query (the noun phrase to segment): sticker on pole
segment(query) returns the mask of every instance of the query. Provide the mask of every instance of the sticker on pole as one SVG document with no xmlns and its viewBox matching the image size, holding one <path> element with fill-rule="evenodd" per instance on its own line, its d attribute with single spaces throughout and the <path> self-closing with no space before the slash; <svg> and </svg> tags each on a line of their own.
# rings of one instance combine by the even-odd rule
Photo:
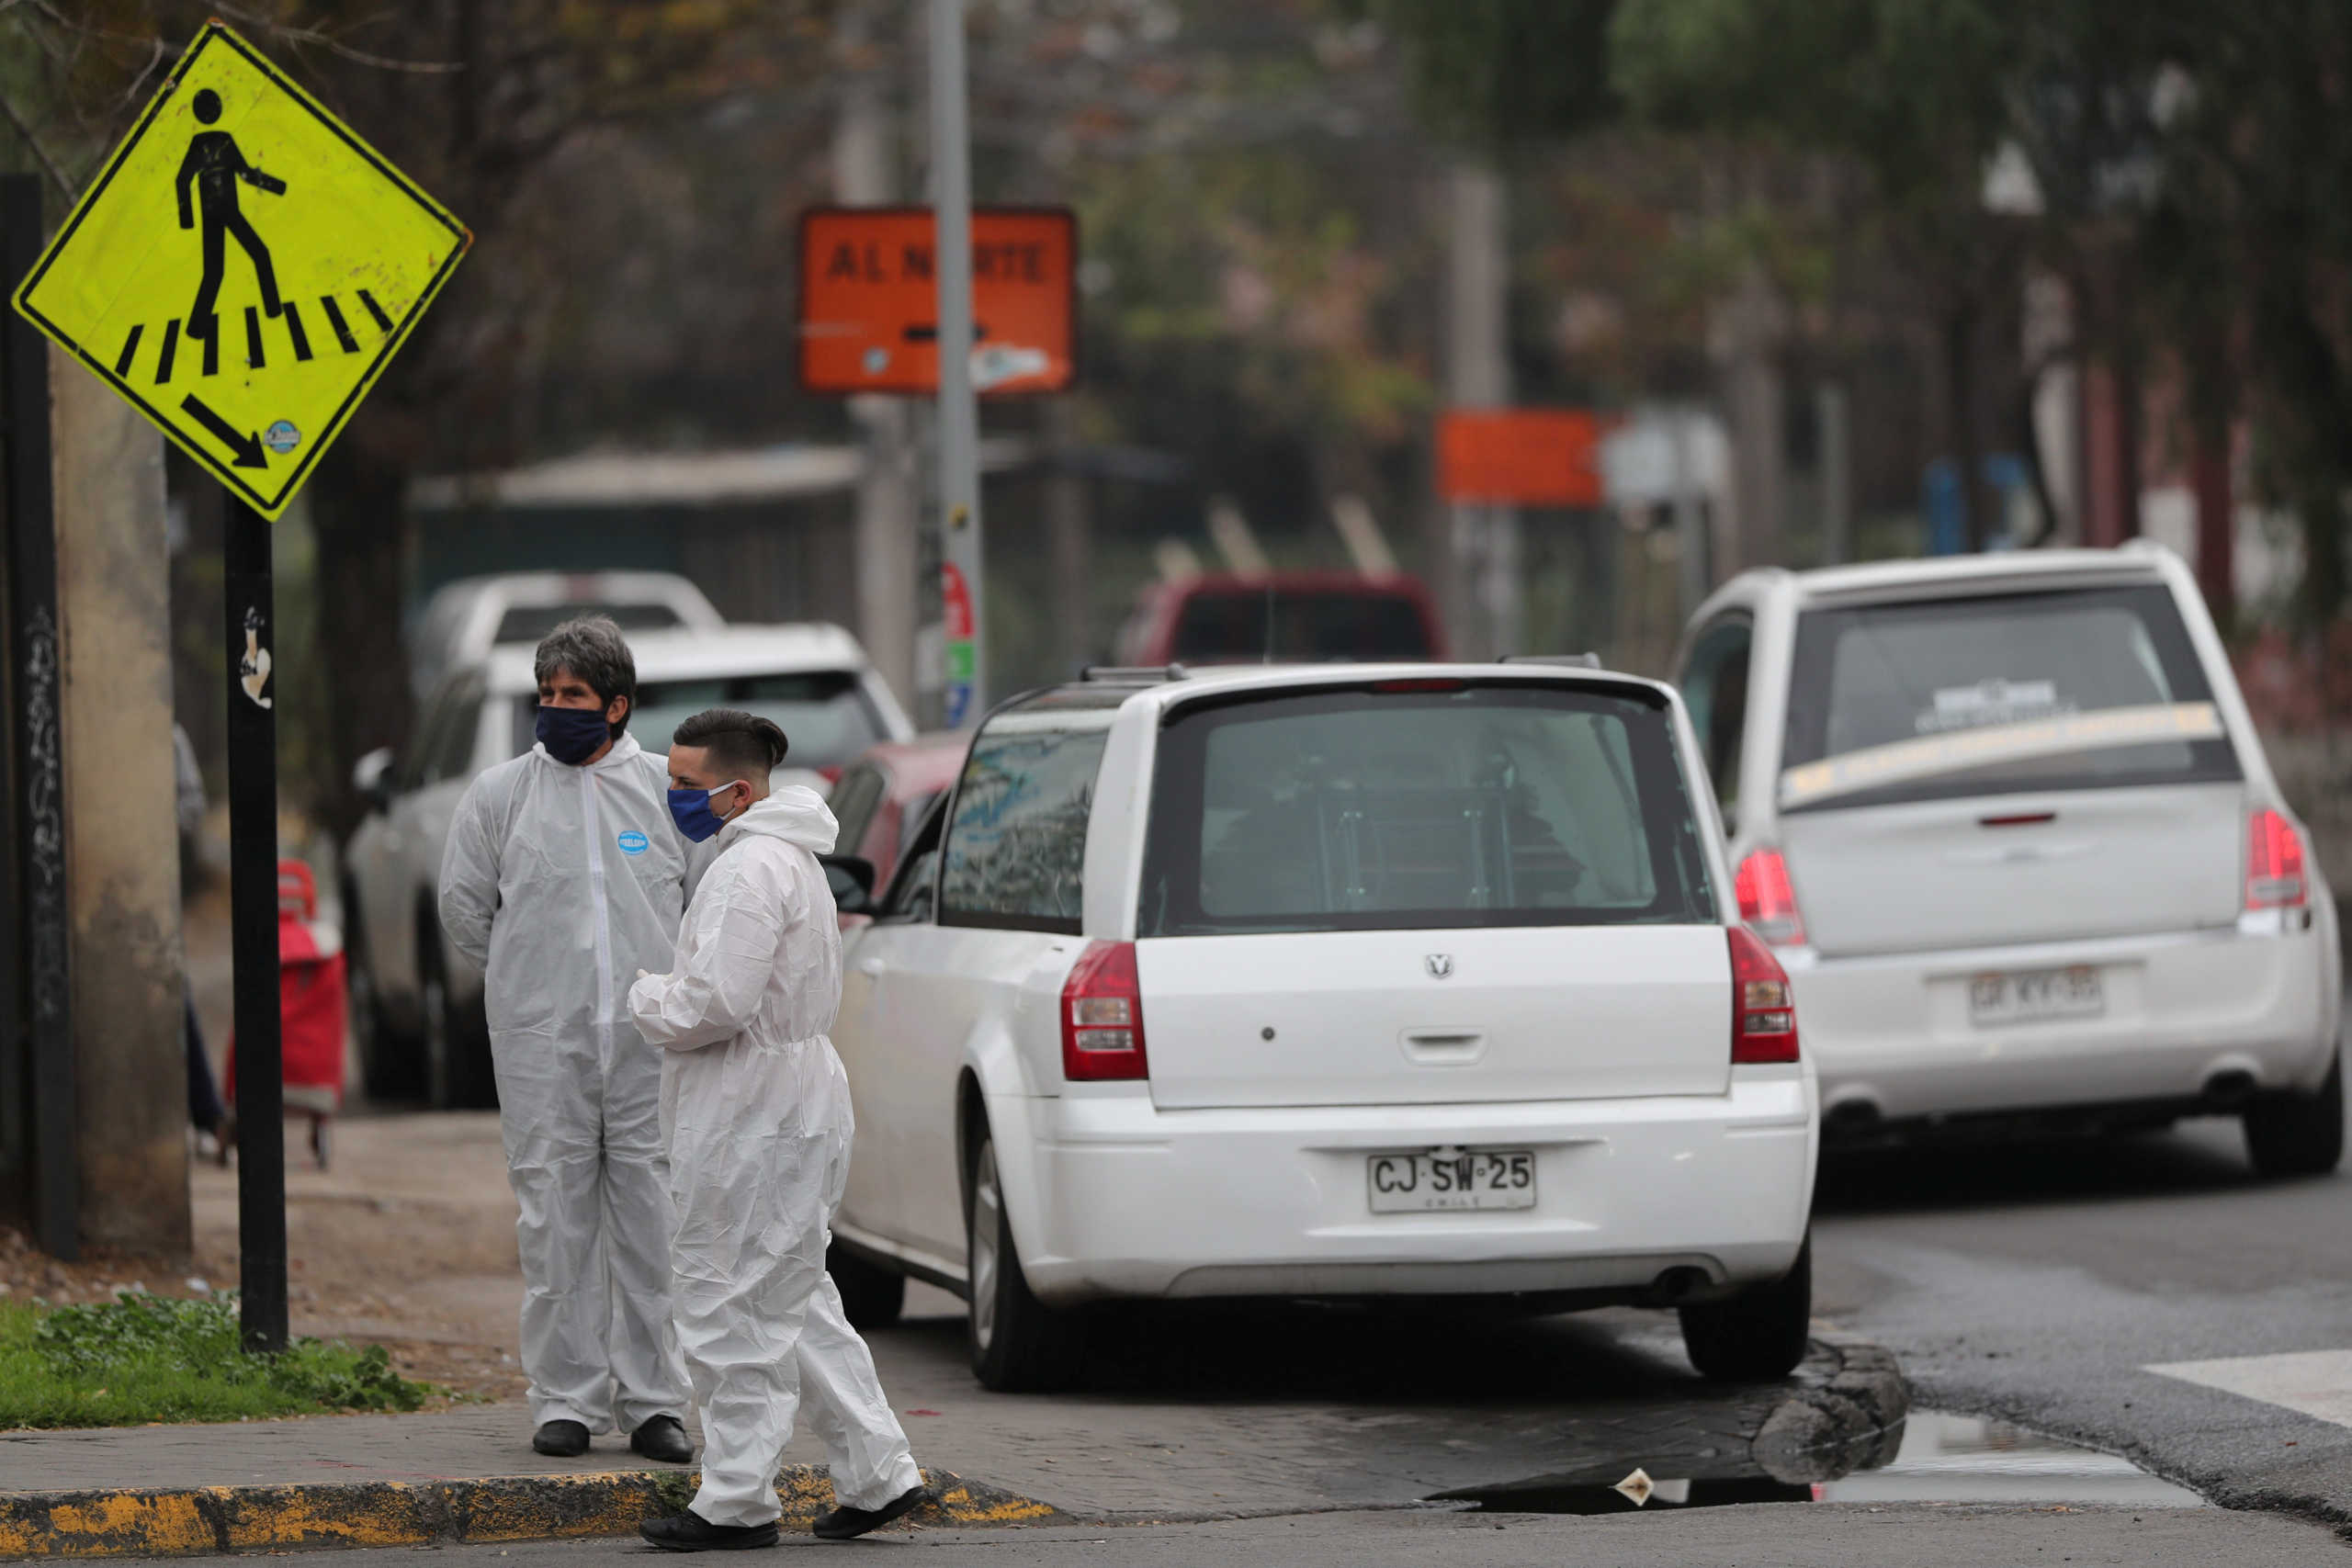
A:
<svg viewBox="0 0 2352 1568">
<path fill-rule="evenodd" d="M 975 694 L 977 668 L 976 622 L 970 592 L 964 574 L 954 562 L 944 562 L 942 567 L 945 693 L 945 727 L 951 729 L 961 728 L 970 713 Z"/>
<path fill-rule="evenodd" d="M 92 369 L 254 508 L 273 519 L 282 513 L 466 252 L 471 237 L 461 224 L 232 30 L 208 23 L 91 186 L 16 296 L 17 310 Z"/>
</svg>

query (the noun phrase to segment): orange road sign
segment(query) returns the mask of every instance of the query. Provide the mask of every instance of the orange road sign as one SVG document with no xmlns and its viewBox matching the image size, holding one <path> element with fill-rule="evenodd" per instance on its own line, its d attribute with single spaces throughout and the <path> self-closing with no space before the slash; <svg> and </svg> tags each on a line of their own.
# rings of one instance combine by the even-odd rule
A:
<svg viewBox="0 0 2352 1568">
<path fill-rule="evenodd" d="M 1598 452 L 1604 425 L 1600 417 L 1588 410 L 1454 410 L 1440 415 L 1437 444 L 1439 494 L 1446 501 L 1476 503 L 1594 507 L 1604 500 Z"/>
<path fill-rule="evenodd" d="M 798 369 L 801 387 L 814 392 L 929 394 L 936 390 L 938 370 L 933 214 L 924 208 L 818 208 L 801 216 L 799 254 Z M 973 212 L 973 383 L 983 396 L 1048 392 L 1068 389 L 1076 379 L 1076 221 L 1065 209 L 978 208 Z"/>
</svg>

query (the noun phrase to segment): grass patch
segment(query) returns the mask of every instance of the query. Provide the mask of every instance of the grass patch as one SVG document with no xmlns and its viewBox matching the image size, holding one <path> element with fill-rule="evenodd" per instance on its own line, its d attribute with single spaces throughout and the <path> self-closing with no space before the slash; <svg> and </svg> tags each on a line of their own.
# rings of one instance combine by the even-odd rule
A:
<svg viewBox="0 0 2352 1568">
<path fill-rule="evenodd" d="M 397 1375 L 383 1348 L 299 1338 L 279 1357 L 257 1356 L 242 1350 L 237 1304 L 231 1293 L 194 1302 L 126 1291 L 110 1303 L 50 1308 L 0 1300 L 0 1429 L 222 1421 L 318 1413 L 413 1411 L 440 1390 Z"/>
</svg>

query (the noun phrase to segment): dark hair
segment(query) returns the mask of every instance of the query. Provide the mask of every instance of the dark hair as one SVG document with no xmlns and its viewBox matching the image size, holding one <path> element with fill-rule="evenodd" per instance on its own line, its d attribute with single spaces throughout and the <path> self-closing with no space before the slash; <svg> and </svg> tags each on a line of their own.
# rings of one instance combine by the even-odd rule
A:
<svg viewBox="0 0 2352 1568">
<path fill-rule="evenodd" d="M 628 705 L 619 721 L 608 727 L 615 739 L 624 734 L 635 706 L 637 682 L 633 656 L 617 624 L 606 615 L 591 615 L 564 621 L 537 644 L 534 665 L 535 684 L 547 682 L 559 671 L 568 671 L 588 685 L 607 710 L 616 697 L 627 698 Z"/>
<path fill-rule="evenodd" d="M 778 725 L 772 720 L 741 710 L 715 707 L 691 716 L 679 725 L 673 737 L 673 745 L 705 749 L 717 772 L 741 775 L 748 782 L 763 780 L 767 773 L 783 762 L 788 751 L 788 739 Z"/>
</svg>

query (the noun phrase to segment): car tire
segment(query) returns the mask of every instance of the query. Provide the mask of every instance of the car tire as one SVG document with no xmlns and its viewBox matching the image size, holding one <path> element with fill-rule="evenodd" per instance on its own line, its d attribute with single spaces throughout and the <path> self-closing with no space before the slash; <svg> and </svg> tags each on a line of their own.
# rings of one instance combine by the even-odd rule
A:
<svg viewBox="0 0 2352 1568">
<path fill-rule="evenodd" d="M 1679 1311 L 1686 1351 L 1694 1368 L 1709 1380 L 1730 1382 L 1770 1382 L 1784 1378 L 1804 1359 L 1809 1343 L 1812 1300 L 1809 1235 L 1790 1270 L 1780 1280 L 1749 1288 L 1724 1301 L 1682 1306 Z"/>
<path fill-rule="evenodd" d="M 907 1281 L 905 1276 L 849 1253 L 836 1242 L 828 1247 L 826 1268 L 841 1298 L 844 1314 L 852 1326 L 862 1331 L 888 1327 L 898 1323 L 903 1313 Z"/>
<path fill-rule="evenodd" d="M 1068 1385 L 1081 1350 L 1070 1318 L 1043 1306 L 1030 1291 L 1021 1268 L 1000 1179 L 992 1138 L 983 1125 L 974 1155 L 967 1197 L 968 1344 L 973 1372 L 983 1386 L 996 1392 L 1043 1392 Z"/>
<path fill-rule="evenodd" d="M 425 1099 L 436 1110 L 495 1108 L 498 1103 L 486 1028 L 457 1005 L 448 981 L 447 962 L 438 941 L 431 933 L 420 932 L 420 1006 L 424 1033 L 419 1053 L 425 1080 Z"/>
<path fill-rule="evenodd" d="M 379 1103 L 415 1100 L 424 1089 L 413 1043 L 401 1036 L 387 1018 L 356 911 L 358 905 L 348 889 L 343 901 L 346 915 L 345 957 L 348 1025 L 367 1099 Z"/>
<path fill-rule="evenodd" d="M 2333 1172 L 2340 1164 L 2344 1150 L 2345 1111 L 2341 1051 L 2317 1094 L 2275 1093 L 2259 1096 L 2245 1111 L 2243 1124 L 2250 1161 L 2256 1172 L 2266 1178 L 2279 1179 L 2316 1176 Z"/>
</svg>

